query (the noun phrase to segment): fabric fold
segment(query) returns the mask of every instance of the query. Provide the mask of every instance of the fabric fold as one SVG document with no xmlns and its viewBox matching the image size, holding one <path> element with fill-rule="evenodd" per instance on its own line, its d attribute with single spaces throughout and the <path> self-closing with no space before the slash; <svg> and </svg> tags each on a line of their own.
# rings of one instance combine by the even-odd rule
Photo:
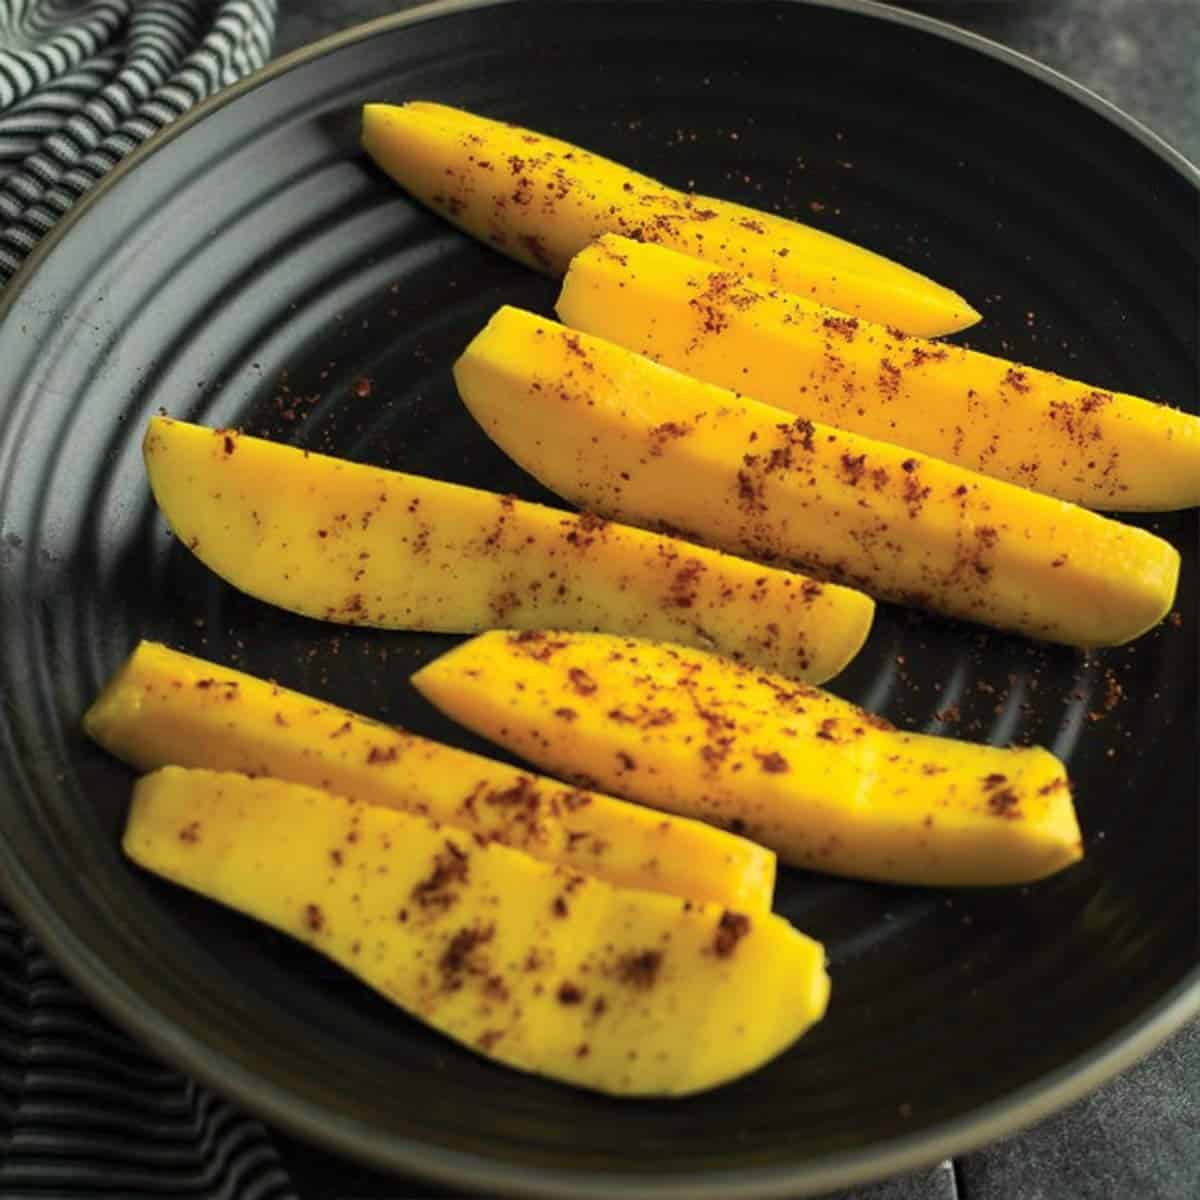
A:
<svg viewBox="0 0 1200 1200">
<path fill-rule="evenodd" d="M 202 100 L 262 66 L 270 55 L 277 15 L 276 0 L 100 0 L 80 6 L 56 0 L 0 0 L 0 286 L 7 282 L 43 235 L 122 158 Z"/>
</svg>

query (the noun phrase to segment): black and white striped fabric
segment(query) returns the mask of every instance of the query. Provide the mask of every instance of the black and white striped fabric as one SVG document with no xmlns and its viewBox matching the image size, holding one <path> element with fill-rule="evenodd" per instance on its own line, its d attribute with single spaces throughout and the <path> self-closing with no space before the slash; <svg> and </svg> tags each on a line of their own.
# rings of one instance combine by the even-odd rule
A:
<svg viewBox="0 0 1200 1200">
<path fill-rule="evenodd" d="M 8 280 L 34 245 L 72 205 L 126 154 L 207 96 L 263 65 L 270 54 L 276 19 L 276 0 L 0 0 L 0 287 Z"/>
<path fill-rule="evenodd" d="M 90 1008 L 10 916 L 0 908 L 0 1195 L 6 1200 L 66 1200 L 94 1196 L 153 1198 L 190 1196 L 207 1200 L 296 1200 L 291 1181 L 265 1128 L 183 1077 L 149 1058 Z"/>
</svg>

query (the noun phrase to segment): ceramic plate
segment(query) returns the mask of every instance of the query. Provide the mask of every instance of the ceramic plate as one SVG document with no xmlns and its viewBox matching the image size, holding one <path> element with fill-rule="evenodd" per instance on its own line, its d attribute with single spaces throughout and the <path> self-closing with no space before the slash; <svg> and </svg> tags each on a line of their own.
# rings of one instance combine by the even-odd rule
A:
<svg viewBox="0 0 1200 1200">
<path fill-rule="evenodd" d="M 1061 1105 L 1145 1052 L 1197 1009 L 1197 514 L 1148 518 L 1184 555 L 1177 613 L 1133 647 L 1084 656 L 884 607 L 865 651 L 833 687 L 905 726 L 1001 743 L 1039 741 L 1065 756 L 1075 780 L 1087 854 L 1084 863 L 1037 887 L 973 894 L 910 890 L 783 872 L 777 908 L 829 948 L 834 995 L 827 1020 L 776 1061 L 742 1081 L 682 1102 L 616 1101 L 505 1070 L 434 1034 L 301 946 L 130 867 L 117 846 L 133 776 L 81 738 L 79 716 L 138 638 L 152 637 L 458 744 L 480 748 L 415 695 L 407 676 L 455 639 L 343 629 L 286 615 L 233 592 L 169 537 L 147 491 L 138 448 L 146 418 L 157 409 L 359 459 L 542 499 L 547 495 L 485 439 L 455 397 L 449 365 L 501 302 L 550 312 L 556 285 L 477 245 L 404 197 L 356 148 L 361 103 L 433 98 L 557 133 L 672 182 L 797 216 L 915 266 L 960 291 L 985 313 L 969 343 L 1106 386 L 1197 407 L 1197 174 L 1150 135 L 1088 94 L 1024 59 L 925 19 L 846 0 L 839 3 L 501 3 L 422 6 L 303 50 L 208 103 L 122 167 L 43 244 L 0 301 L 0 858 L 4 889 L 21 916 L 98 1005 L 169 1060 L 267 1118 L 350 1157 L 485 1189 L 562 1196 L 798 1196 L 900 1171 L 999 1136 Z"/>
</svg>

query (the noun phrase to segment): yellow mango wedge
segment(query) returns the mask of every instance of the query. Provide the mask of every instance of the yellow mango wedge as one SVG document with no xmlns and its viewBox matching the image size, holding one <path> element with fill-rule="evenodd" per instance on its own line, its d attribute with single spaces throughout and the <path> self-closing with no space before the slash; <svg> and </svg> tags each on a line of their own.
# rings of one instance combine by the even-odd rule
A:
<svg viewBox="0 0 1200 1200">
<path fill-rule="evenodd" d="M 409 193 L 470 234 L 535 269 L 561 275 L 572 256 L 600 234 L 611 232 L 666 245 L 724 267 L 745 271 L 836 308 L 932 337 L 974 325 L 980 315 L 957 294 L 908 268 L 822 231 L 730 202 L 679 191 L 564 141 L 440 104 L 415 101 L 399 106 L 367 104 L 362 113 L 362 144 L 367 154 Z"/>
<path fill-rule="evenodd" d="M 1172 607 L 1180 554 L 1162 539 L 1080 508 L 887 443 L 829 427 L 702 382 L 609 343 L 517 309 L 503 307 L 469 346 L 453 368 L 460 395 L 490 438 L 542 483 L 583 508 L 632 523 L 671 530 L 725 550 L 798 567 L 884 598 L 1056 642 L 1085 647 L 1124 643 L 1157 624 Z"/>
<path fill-rule="evenodd" d="M 607 883 L 560 869 L 504 846 L 476 843 L 470 836 L 419 817 L 353 802 L 303 785 L 225 773 L 167 767 L 137 783 L 123 841 L 127 856 L 153 872 L 288 933 L 332 959 L 421 1021 L 501 1063 L 576 1085 L 618 1095 L 681 1095 L 711 1088 L 753 1070 L 784 1050 L 825 1013 L 829 987 L 822 947 L 773 914 L 746 913 Z"/>
<path fill-rule="evenodd" d="M 243 772 L 328 789 L 356 800 L 426 816 L 485 840 L 513 846 L 551 864 L 596 875 L 615 883 L 725 904 L 750 912 L 770 908 L 775 874 L 774 856 L 753 843 L 688 820 L 663 820 L 661 814 L 606 796 L 570 787 L 363 717 L 261 679 L 149 642 L 141 643 L 85 715 L 84 731 L 109 752 L 143 772 L 170 765 Z M 531 649 L 549 643 L 528 639 Z"/>
<path fill-rule="evenodd" d="M 1200 418 L 1138 397 L 1114 392 L 950 344 L 935 343 L 842 314 L 740 273 L 724 270 L 666 248 L 608 234 L 580 252 L 571 262 L 556 309 L 564 322 L 699 378 L 821 422 L 906 447 L 1091 509 L 1166 510 L 1200 505 Z"/>
<path fill-rule="evenodd" d="M 412 681 L 428 699 L 459 722 L 565 778 L 580 777 L 647 804 L 734 829 L 774 849 L 786 864 L 878 881 L 935 886 L 1018 884 L 1051 875 L 1081 858 L 1083 845 L 1062 763 L 1044 749 L 1003 749 L 899 731 L 854 705 L 813 687 L 745 668 L 702 651 L 604 635 L 563 634 L 561 647 L 550 659 L 531 658 L 517 641 L 496 631 L 472 639 L 419 671 Z"/>
<path fill-rule="evenodd" d="M 863 645 L 873 619 L 874 603 L 862 593 L 594 517 L 559 511 L 486 491 L 340 460 L 226 430 L 152 417 L 142 447 L 151 488 L 173 532 L 211 569 L 239 590 L 295 613 L 346 624 L 466 634 L 492 628 L 605 630 L 694 644 L 819 683 L 838 673 Z"/>
</svg>

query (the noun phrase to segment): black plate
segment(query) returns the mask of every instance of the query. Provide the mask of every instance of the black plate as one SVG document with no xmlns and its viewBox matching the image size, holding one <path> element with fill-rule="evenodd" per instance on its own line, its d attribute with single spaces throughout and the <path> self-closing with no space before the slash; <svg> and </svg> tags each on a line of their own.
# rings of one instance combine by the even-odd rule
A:
<svg viewBox="0 0 1200 1200">
<path fill-rule="evenodd" d="M 487 1188 L 559 1195 L 798 1195 L 900 1171 L 995 1137 L 1058 1107 L 1149 1049 L 1197 1009 L 1196 514 L 1149 519 L 1184 555 L 1178 615 L 1133 647 L 1085 657 L 884 609 L 866 651 L 835 687 L 912 728 L 1053 745 L 1076 777 L 1087 861 L 1045 885 L 984 895 L 929 893 L 785 873 L 778 907 L 829 947 L 835 989 L 829 1018 L 790 1052 L 748 1079 L 683 1103 L 617 1102 L 505 1071 L 438 1037 L 296 944 L 131 869 L 117 851 L 131 776 L 80 738 L 79 714 L 139 636 L 151 636 L 469 746 L 409 689 L 407 675 L 452 639 L 341 630 L 278 613 L 230 591 L 168 537 L 149 500 L 137 449 L 145 418 L 158 408 L 368 460 L 540 497 L 543 493 L 486 442 L 455 399 L 448 366 L 501 301 L 549 310 L 555 286 L 473 244 L 409 202 L 357 153 L 357 108 L 365 100 L 441 99 L 551 130 L 681 184 L 787 211 L 901 259 L 958 288 L 986 313 L 970 342 L 1094 381 L 1196 408 L 1197 175 L 1151 136 L 1077 88 L 1013 55 L 930 22 L 848 0 L 840 4 L 644 3 L 433 5 L 332 39 L 223 94 L 123 168 L 42 247 L 0 305 L 0 736 L 3 885 L 23 918 L 96 1001 L 163 1055 L 275 1122 L 370 1162 Z"/>
</svg>

